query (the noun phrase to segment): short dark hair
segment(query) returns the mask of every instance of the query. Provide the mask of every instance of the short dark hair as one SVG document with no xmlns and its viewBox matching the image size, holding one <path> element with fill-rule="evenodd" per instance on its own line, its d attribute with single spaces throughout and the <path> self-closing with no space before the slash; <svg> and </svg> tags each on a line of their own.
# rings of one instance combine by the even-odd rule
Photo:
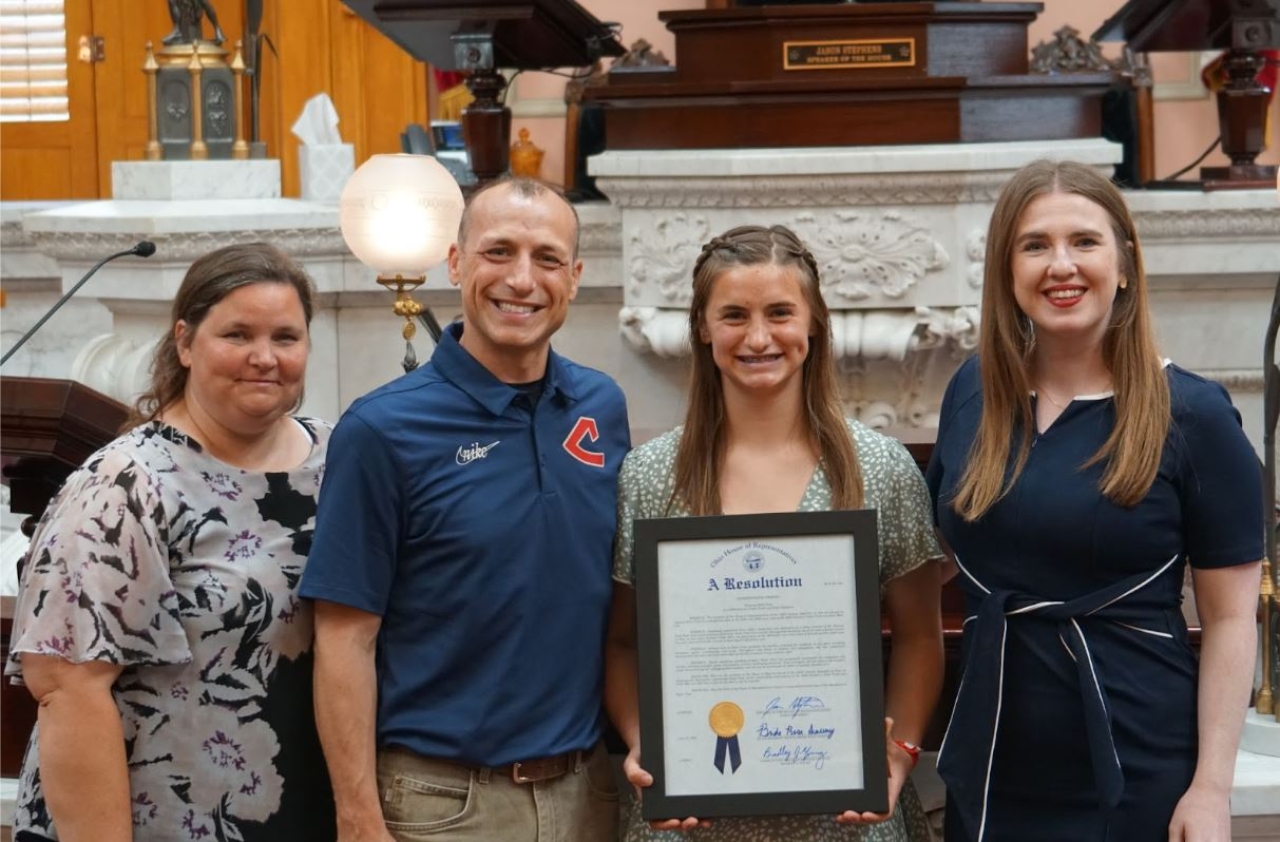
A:
<svg viewBox="0 0 1280 842">
<path fill-rule="evenodd" d="M 530 199 L 536 198 L 548 192 L 560 198 L 572 212 L 574 221 L 573 248 L 573 259 L 577 259 L 579 252 L 581 222 L 576 208 L 559 187 L 540 180 L 508 173 L 486 184 L 470 195 L 460 220 L 457 241 L 460 248 L 465 242 L 468 232 L 472 207 L 478 197 L 498 187 L 509 186 L 516 195 Z"/>
</svg>

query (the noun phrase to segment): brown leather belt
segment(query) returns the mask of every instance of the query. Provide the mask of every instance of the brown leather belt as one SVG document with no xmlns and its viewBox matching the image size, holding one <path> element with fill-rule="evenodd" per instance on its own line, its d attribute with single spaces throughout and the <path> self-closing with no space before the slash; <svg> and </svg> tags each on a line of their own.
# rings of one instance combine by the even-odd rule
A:
<svg viewBox="0 0 1280 842">
<path fill-rule="evenodd" d="M 516 784 L 527 784 L 556 779 L 574 770 L 584 758 L 584 752 L 575 751 L 560 755 L 515 762 L 506 766 L 494 767 L 493 772 L 500 774 L 510 774 L 511 780 Z"/>
</svg>

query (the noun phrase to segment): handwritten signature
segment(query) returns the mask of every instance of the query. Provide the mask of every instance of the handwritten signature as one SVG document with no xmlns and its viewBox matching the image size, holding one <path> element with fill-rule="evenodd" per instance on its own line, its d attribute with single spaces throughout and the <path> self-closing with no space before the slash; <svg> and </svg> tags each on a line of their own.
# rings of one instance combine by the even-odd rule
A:
<svg viewBox="0 0 1280 842">
<path fill-rule="evenodd" d="M 836 727 L 809 723 L 804 727 L 789 724 L 775 725 L 766 722 L 761 722 L 757 729 L 756 735 L 758 739 L 766 740 L 787 739 L 833 739 Z"/>
<path fill-rule="evenodd" d="M 795 696 L 788 706 L 783 706 L 782 697 L 775 697 L 766 704 L 763 714 L 767 716 L 774 713 L 783 714 L 789 714 L 793 719 L 802 713 L 827 711 L 825 704 L 818 696 Z"/>
<path fill-rule="evenodd" d="M 822 770 L 828 757 L 828 752 L 806 744 L 799 744 L 792 746 L 786 745 L 764 749 L 762 757 L 764 761 L 771 761 L 778 762 L 784 765 L 812 765 L 815 770 Z"/>
</svg>

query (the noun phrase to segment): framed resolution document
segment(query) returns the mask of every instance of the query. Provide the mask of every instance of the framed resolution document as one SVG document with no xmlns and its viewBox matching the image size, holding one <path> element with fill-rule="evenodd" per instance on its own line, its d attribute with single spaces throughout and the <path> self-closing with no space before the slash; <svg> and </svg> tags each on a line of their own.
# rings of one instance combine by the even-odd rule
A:
<svg viewBox="0 0 1280 842">
<path fill-rule="evenodd" d="M 655 776 L 642 801 L 645 820 L 676 818 L 887 810 L 887 786 L 876 511 L 850 511 L 636 520 L 634 524 L 642 766 Z"/>
</svg>

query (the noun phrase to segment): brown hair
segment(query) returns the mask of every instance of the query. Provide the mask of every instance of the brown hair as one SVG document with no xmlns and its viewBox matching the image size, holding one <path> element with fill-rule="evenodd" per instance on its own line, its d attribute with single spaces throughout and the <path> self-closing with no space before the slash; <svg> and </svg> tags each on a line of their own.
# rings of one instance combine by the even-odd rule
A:
<svg viewBox="0 0 1280 842">
<path fill-rule="evenodd" d="M 498 187 L 507 186 L 518 196 L 528 199 L 534 199 L 545 193 L 550 193 L 560 198 L 572 213 L 574 221 L 573 246 L 573 259 L 577 260 L 579 253 L 581 223 L 577 210 L 559 187 L 539 180 L 522 176 L 515 176 L 507 173 L 481 187 L 469 196 L 459 223 L 457 243 L 460 248 L 464 246 L 469 229 L 471 212 L 477 198 L 483 194 Z"/>
<path fill-rule="evenodd" d="M 174 329 L 180 320 L 188 326 L 188 336 L 192 336 L 211 309 L 236 289 L 258 283 L 281 283 L 291 285 L 298 294 L 308 327 L 312 319 L 314 290 L 311 280 L 304 270 L 280 249 L 266 242 L 227 246 L 202 256 L 190 266 L 173 301 L 170 328 L 157 345 L 152 364 L 150 386 L 136 401 L 125 428 L 154 420 L 184 394 L 189 371 L 181 363 Z"/>
<path fill-rule="evenodd" d="M 859 508 L 863 502 L 862 475 L 854 444 L 845 421 L 835 372 L 829 312 L 821 294 L 817 262 L 793 232 L 781 225 L 768 227 L 744 226 L 735 228 L 705 244 L 694 268 L 689 321 L 692 362 L 689 403 L 683 433 L 675 460 L 673 498 L 683 500 L 695 515 L 719 514 L 721 510 L 719 484 L 725 448 L 723 385 L 709 345 L 701 341 L 706 309 L 715 280 L 730 267 L 769 264 L 795 269 L 811 312 L 813 337 L 802 370 L 804 423 L 817 448 L 831 489 L 833 508 Z"/>
<path fill-rule="evenodd" d="M 1117 292 L 1101 351 L 1113 383 L 1116 423 L 1107 441 L 1080 468 L 1107 461 L 1099 486 L 1103 495 L 1120 506 L 1134 506 L 1146 495 L 1154 481 L 1170 422 L 1170 397 L 1149 314 L 1147 281 L 1135 226 L 1122 196 L 1109 179 L 1090 167 L 1076 162 L 1039 160 L 1020 169 L 1003 188 L 991 217 L 986 248 L 979 348 L 983 405 L 978 431 L 951 506 L 968 521 L 977 520 L 1008 492 L 1025 466 L 1035 423 L 1030 401 L 1031 379 L 1029 368 L 1035 341 L 1032 324 L 1015 302 L 1011 264 L 1014 244 L 1023 212 L 1035 198 L 1054 192 L 1083 196 L 1107 211 L 1116 241 L 1123 287 Z M 1010 471 L 1010 452 L 1016 440 L 1017 451 Z"/>
</svg>

